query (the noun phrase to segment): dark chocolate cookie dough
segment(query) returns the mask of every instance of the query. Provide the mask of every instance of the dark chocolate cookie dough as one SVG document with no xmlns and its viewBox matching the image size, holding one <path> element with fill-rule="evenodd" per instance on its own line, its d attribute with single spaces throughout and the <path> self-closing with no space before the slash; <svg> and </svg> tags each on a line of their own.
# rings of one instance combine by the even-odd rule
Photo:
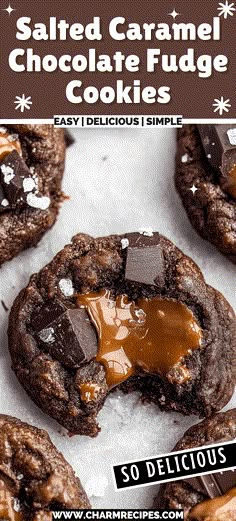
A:
<svg viewBox="0 0 236 521">
<path fill-rule="evenodd" d="M 177 481 L 163 485 L 160 490 L 159 494 L 154 503 L 154 508 L 175 509 L 183 509 L 185 521 L 236 521 L 236 471 L 226 471 L 226 472 Z M 207 445 L 221 443 L 233 440 L 236 436 L 236 408 L 223 413 L 219 413 L 188 429 L 174 449 L 176 451 L 189 449 Z"/>
<path fill-rule="evenodd" d="M 205 239 L 213 243 L 218 249 L 229 257 L 236 264 L 236 146 L 229 143 L 226 147 L 227 132 L 221 132 L 225 148 L 219 150 L 221 144 L 217 142 L 218 134 L 210 127 L 214 127 L 207 124 L 209 137 L 204 133 L 200 139 L 200 127 L 193 125 L 184 125 L 178 133 L 175 183 L 189 218 L 196 231 Z M 230 145 L 232 158 L 228 164 L 229 150 Z M 228 166 L 230 175 L 227 176 L 226 166 Z M 235 143 L 235 133 L 233 142 L 231 137 L 231 143 Z M 216 125 L 222 129 L 223 125 Z M 233 129 L 228 130 L 233 133 Z M 203 125 L 200 125 L 202 131 Z"/>
<path fill-rule="evenodd" d="M 79 480 L 70 466 L 52 443 L 46 431 L 36 428 L 10 416 L 0 415 L 0 519 L 10 521 L 52 521 L 51 509 L 87 508 L 91 507 Z"/>
<path fill-rule="evenodd" d="M 62 198 L 61 187 L 61 182 L 64 169 L 65 147 L 64 133 L 62 129 L 55 128 L 51 125 L 15 124 L 0 127 L 0 264 L 10 259 L 26 248 L 36 245 L 46 231 L 54 224 Z"/>
<path fill-rule="evenodd" d="M 12 308 L 9 323 L 9 345 L 13 369 L 22 385 L 38 406 L 73 433 L 95 436 L 99 429 L 95 419 L 110 389 L 118 385 L 125 391 L 140 390 L 145 399 L 159 404 L 163 409 L 179 411 L 186 414 L 196 413 L 202 417 L 210 415 L 224 406 L 232 395 L 235 383 L 235 315 L 229 304 L 219 292 L 207 285 L 200 270 L 194 262 L 164 237 L 149 231 L 95 239 L 79 233 L 41 272 L 32 276 L 27 287 L 21 291 Z"/>
</svg>

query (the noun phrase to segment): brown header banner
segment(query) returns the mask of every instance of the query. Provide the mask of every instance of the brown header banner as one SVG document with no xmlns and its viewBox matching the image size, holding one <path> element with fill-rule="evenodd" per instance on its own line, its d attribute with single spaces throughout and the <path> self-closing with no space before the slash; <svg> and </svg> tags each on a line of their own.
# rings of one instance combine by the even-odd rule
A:
<svg viewBox="0 0 236 521">
<path fill-rule="evenodd" d="M 236 38 L 235 34 L 236 4 L 228 0 L 127 0 L 0 0 L 1 60 L 1 86 L 0 119 L 50 119 L 57 115 L 181 115 L 186 119 L 236 119 L 235 81 L 236 61 Z"/>
</svg>

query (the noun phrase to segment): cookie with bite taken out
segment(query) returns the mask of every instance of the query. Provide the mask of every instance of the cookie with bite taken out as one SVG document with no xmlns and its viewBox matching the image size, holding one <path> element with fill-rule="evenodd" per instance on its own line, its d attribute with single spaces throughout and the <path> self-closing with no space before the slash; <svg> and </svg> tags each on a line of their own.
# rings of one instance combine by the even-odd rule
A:
<svg viewBox="0 0 236 521">
<path fill-rule="evenodd" d="M 35 403 L 72 433 L 95 436 L 99 430 L 96 418 L 109 392 L 118 386 L 125 391 L 140 390 L 144 399 L 158 404 L 162 409 L 179 411 L 185 414 L 196 414 L 202 417 L 211 415 L 222 408 L 230 399 L 234 390 L 236 372 L 235 341 L 235 315 L 229 304 L 221 294 L 207 284 L 198 266 L 169 240 L 157 233 L 145 232 L 94 238 L 80 233 L 38 273 L 32 276 L 27 287 L 21 291 L 13 305 L 9 320 L 9 346 L 13 369 L 22 385 Z"/>
</svg>

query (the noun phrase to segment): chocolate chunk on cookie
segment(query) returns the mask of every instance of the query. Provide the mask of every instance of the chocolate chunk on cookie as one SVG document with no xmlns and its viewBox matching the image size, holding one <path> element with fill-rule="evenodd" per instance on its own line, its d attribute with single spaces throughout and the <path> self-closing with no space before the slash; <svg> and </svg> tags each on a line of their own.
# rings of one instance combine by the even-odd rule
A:
<svg viewBox="0 0 236 521">
<path fill-rule="evenodd" d="M 151 285 L 162 285 L 164 281 L 164 262 L 163 253 L 159 243 L 159 240 L 155 241 L 156 237 L 155 235 L 146 236 L 140 233 L 133 233 L 129 235 L 129 239 L 127 242 L 123 241 L 123 247 L 126 247 L 127 257 L 126 256 L 125 275 L 126 280 Z"/>
<path fill-rule="evenodd" d="M 161 486 L 159 494 L 154 503 L 155 508 L 174 509 L 184 510 L 184 521 L 236 521 L 236 469 L 222 472 L 190 478 L 166 484 Z M 187 430 L 183 437 L 178 443 L 173 451 L 183 450 L 234 440 L 236 436 L 236 409 L 217 414 Z"/>
<path fill-rule="evenodd" d="M 52 443 L 46 431 L 37 428 L 24 423 L 17 419 L 6 415 L 0 415 L 0 468 L 1 472 L 0 481 L 0 518 L 9 521 L 52 521 L 51 511 L 54 507 L 58 509 L 84 509 L 90 507 L 88 499 L 81 485 L 80 480 L 76 477 L 72 468 Z"/>
<path fill-rule="evenodd" d="M 32 276 L 28 285 L 18 296 L 13 306 L 9 321 L 9 346 L 14 371 L 27 392 L 42 409 L 73 433 L 95 436 L 99 430 L 96 417 L 109 391 L 118 386 L 126 392 L 139 389 L 146 401 L 152 401 L 167 410 L 176 410 L 186 414 L 210 415 L 224 406 L 232 395 L 236 379 L 235 354 L 235 316 L 233 310 L 221 294 L 206 284 L 201 272 L 194 262 L 159 233 L 112 236 L 95 239 L 79 233 L 41 272 Z"/>
<path fill-rule="evenodd" d="M 9 203 L 8 209 L 12 209 L 27 204 L 27 194 L 32 193 L 36 193 L 37 187 L 36 181 L 32 175 L 31 175 L 30 171 L 22 157 L 18 153 L 15 149 L 9 154 L 5 155 L 0 164 L 0 183 L 3 188 Z M 48 198 L 48 205 L 50 204 L 50 200 Z"/>
<path fill-rule="evenodd" d="M 201 236 L 211 242 L 234 262 L 236 262 L 236 143 L 235 139 L 236 131 L 236 125 L 185 125 L 178 131 L 175 183 L 191 223 Z"/>
<path fill-rule="evenodd" d="M 233 199 L 236 199 L 236 125 L 216 124 L 217 125 L 202 124 L 197 127 L 200 135 L 202 144 L 207 158 L 212 167 L 218 170 L 220 185 L 224 191 L 228 193 Z"/>
<path fill-rule="evenodd" d="M 10 259 L 27 247 L 36 245 L 45 232 L 54 224 L 62 199 L 61 182 L 64 169 L 65 143 L 63 130 L 55 128 L 51 125 L 17 125 L 0 126 L 0 265 L 5 261 Z"/>
<path fill-rule="evenodd" d="M 52 300 L 50 303 L 45 305 L 40 311 L 40 313 L 32 317 L 31 325 L 36 333 L 39 341 L 44 349 L 51 354 L 51 356 L 67 367 L 76 368 L 80 366 L 82 362 L 89 361 L 97 355 L 97 340 L 95 331 L 91 325 L 87 314 L 84 309 L 75 309 L 67 307 L 57 300 Z"/>
</svg>

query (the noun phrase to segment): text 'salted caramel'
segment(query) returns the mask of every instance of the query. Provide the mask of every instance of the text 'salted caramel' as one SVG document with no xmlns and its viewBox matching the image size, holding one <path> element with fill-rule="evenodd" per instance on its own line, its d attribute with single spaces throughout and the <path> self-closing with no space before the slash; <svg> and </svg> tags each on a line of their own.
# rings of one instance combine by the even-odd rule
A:
<svg viewBox="0 0 236 521">
<path fill-rule="evenodd" d="M 96 328 L 99 344 L 96 360 L 105 366 L 107 383 L 111 387 L 117 385 L 133 375 L 138 367 L 148 372 L 165 374 L 193 350 L 199 348 L 201 343 L 201 330 L 192 313 L 185 305 L 172 299 L 155 297 L 151 299 L 139 298 L 136 303 L 129 301 L 127 295 L 119 295 L 113 300 L 109 291 L 104 289 L 98 292 L 84 294 L 78 297 L 77 304 L 86 309 L 92 322 Z"/>
</svg>

